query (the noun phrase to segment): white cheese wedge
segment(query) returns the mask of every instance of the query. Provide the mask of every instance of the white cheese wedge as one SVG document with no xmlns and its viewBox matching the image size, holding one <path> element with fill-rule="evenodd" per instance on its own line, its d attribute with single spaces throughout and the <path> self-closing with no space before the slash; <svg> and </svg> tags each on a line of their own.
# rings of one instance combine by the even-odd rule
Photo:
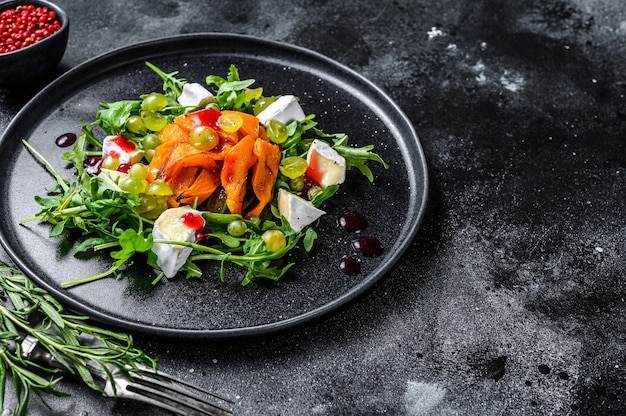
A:
<svg viewBox="0 0 626 416">
<path fill-rule="evenodd" d="M 323 189 L 331 185 L 340 184 L 345 181 L 346 165 L 346 159 L 342 156 L 327 143 L 317 139 L 312 142 L 307 154 L 307 165 L 308 163 L 307 175 L 311 180 L 315 182 Z"/>
<path fill-rule="evenodd" d="M 193 209 L 187 205 L 182 207 L 170 208 L 163 212 L 156 220 L 152 231 L 153 239 L 162 239 L 183 242 L 196 242 L 196 229 L 190 227 L 185 224 L 182 219 L 185 214 L 190 213 L 201 216 L 201 212 Z M 192 248 L 174 244 L 162 243 L 154 243 L 152 249 L 157 256 L 157 263 L 167 278 L 173 278 L 187 260 L 192 250 Z"/>
<path fill-rule="evenodd" d="M 285 217 L 294 231 L 299 232 L 305 227 L 313 222 L 326 213 L 326 212 L 315 207 L 311 202 L 289 192 L 282 188 L 278 189 L 278 209 L 280 214 Z"/>
<path fill-rule="evenodd" d="M 261 124 L 268 127 L 270 120 L 275 120 L 284 124 L 288 124 L 295 120 L 299 121 L 304 120 L 306 116 L 304 113 L 295 96 L 291 95 L 286 95 L 280 97 L 275 101 L 267 106 L 264 110 L 260 112 L 257 116 Z"/>
<path fill-rule="evenodd" d="M 188 83 L 183 86 L 181 94 L 178 98 L 178 102 L 183 106 L 188 107 L 203 107 L 214 101 L 215 98 L 214 95 L 200 84 L 198 83 Z"/>
<path fill-rule="evenodd" d="M 123 164 L 132 164 L 140 162 L 143 159 L 144 151 L 138 148 L 133 142 L 128 140 L 122 136 L 107 136 L 103 141 L 103 146 L 102 150 L 103 158 L 109 156 L 115 157 Z"/>
</svg>

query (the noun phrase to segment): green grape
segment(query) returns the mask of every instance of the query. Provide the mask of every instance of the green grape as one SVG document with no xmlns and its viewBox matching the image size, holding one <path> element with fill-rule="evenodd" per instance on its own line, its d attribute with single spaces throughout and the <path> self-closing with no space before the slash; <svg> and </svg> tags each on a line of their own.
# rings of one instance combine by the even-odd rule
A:
<svg viewBox="0 0 626 416">
<path fill-rule="evenodd" d="M 313 200 L 315 196 L 321 192 L 322 192 L 322 188 L 318 186 L 312 186 L 307 192 L 307 197 L 309 200 Z"/>
<path fill-rule="evenodd" d="M 141 134 L 145 132 L 146 128 L 144 122 L 140 116 L 134 115 L 128 118 L 126 122 L 126 128 L 131 132 L 137 134 Z"/>
<path fill-rule="evenodd" d="M 154 156 L 155 150 L 153 149 L 147 149 L 149 150 L 145 150 L 144 154 L 144 158 L 149 162 L 151 162 Z"/>
<path fill-rule="evenodd" d="M 161 141 L 159 137 L 155 134 L 154 133 L 150 133 L 143 137 L 143 148 L 147 150 L 150 149 L 154 149 L 160 145 Z"/>
<path fill-rule="evenodd" d="M 261 97 L 255 104 L 253 108 L 253 112 L 255 116 L 259 114 L 261 112 L 268 106 L 277 100 L 273 97 Z"/>
<path fill-rule="evenodd" d="M 166 126 L 168 122 L 167 117 L 157 112 L 142 112 L 141 117 L 147 129 L 155 132 L 159 131 Z"/>
<path fill-rule="evenodd" d="M 295 178 L 300 177 L 306 173 L 308 166 L 307 162 L 304 158 L 297 156 L 291 156 L 286 158 L 282 159 L 279 167 L 280 172 L 284 175 L 291 179 Z"/>
<path fill-rule="evenodd" d="M 260 227 L 261 225 L 261 221 L 260 217 L 256 216 L 252 216 L 248 218 L 249 221 L 253 223 L 256 227 Z"/>
<path fill-rule="evenodd" d="M 217 111 L 221 111 L 221 109 L 220 107 L 217 103 L 213 102 L 212 102 L 205 106 L 206 109 L 212 109 Z"/>
<path fill-rule="evenodd" d="M 211 212 L 219 213 L 223 213 L 227 210 L 226 199 L 227 199 L 225 191 L 221 188 L 212 194 L 208 199 L 206 203 L 207 210 Z"/>
<path fill-rule="evenodd" d="M 146 194 L 158 196 L 169 196 L 174 194 L 169 185 L 163 182 L 157 181 L 150 184 L 146 190 Z"/>
<path fill-rule="evenodd" d="M 301 176 L 294 178 L 289 181 L 289 185 L 290 189 L 296 192 L 300 192 L 304 190 L 305 182 L 304 178 Z"/>
<path fill-rule="evenodd" d="M 257 100 L 262 97 L 263 90 L 262 86 L 258 88 L 250 89 L 246 89 L 245 92 L 245 100 L 246 102 L 250 102 L 254 100 Z"/>
<path fill-rule="evenodd" d="M 279 230 L 268 230 L 263 233 L 261 237 L 265 244 L 266 250 L 273 252 L 279 251 L 286 246 L 286 238 L 284 234 Z"/>
<path fill-rule="evenodd" d="M 142 110 L 146 112 L 155 112 L 164 108 L 168 105 L 168 100 L 166 96 L 160 93 L 153 92 L 143 99 L 141 106 Z"/>
<path fill-rule="evenodd" d="M 241 116 L 235 113 L 225 113 L 220 116 L 217 121 L 216 125 L 226 132 L 231 133 L 235 132 L 239 130 L 243 124 L 243 120 Z"/>
<path fill-rule="evenodd" d="M 227 226 L 227 232 L 231 235 L 235 237 L 239 237 L 243 235 L 247 230 L 247 226 L 245 222 L 241 220 L 232 220 Z"/>
<path fill-rule="evenodd" d="M 190 132 L 189 140 L 192 145 L 200 150 L 211 150 L 218 146 L 220 142 L 220 139 L 218 134 L 215 130 L 210 127 L 206 126 L 195 126 Z"/>
<path fill-rule="evenodd" d="M 167 199 L 163 197 L 158 197 L 154 199 L 156 204 L 154 208 L 143 213 L 142 215 L 146 217 L 151 219 L 155 219 L 162 213 L 166 210 L 168 209 L 167 203 Z"/>
<path fill-rule="evenodd" d="M 142 163 L 134 163 L 130 168 L 128 173 L 130 177 L 136 178 L 140 180 L 142 180 L 146 179 L 148 171 L 148 167 Z"/>
<path fill-rule="evenodd" d="M 156 197 L 152 195 L 144 194 L 146 193 L 140 193 L 139 196 L 140 205 L 135 208 L 135 211 L 141 214 L 149 211 L 153 210 L 158 207 L 158 201 Z"/>
<path fill-rule="evenodd" d="M 267 131 L 268 136 L 273 143 L 279 144 L 283 143 L 288 139 L 288 135 L 287 130 L 285 124 L 279 121 L 271 119 Z"/>
<path fill-rule="evenodd" d="M 102 160 L 101 168 L 111 170 L 117 170 L 121 164 L 120 160 L 116 157 L 109 155 Z"/>
<path fill-rule="evenodd" d="M 141 180 L 133 177 L 128 176 L 121 183 L 120 188 L 125 191 L 131 193 L 135 194 L 139 194 L 143 189 L 143 185 Z"/>
</svg>

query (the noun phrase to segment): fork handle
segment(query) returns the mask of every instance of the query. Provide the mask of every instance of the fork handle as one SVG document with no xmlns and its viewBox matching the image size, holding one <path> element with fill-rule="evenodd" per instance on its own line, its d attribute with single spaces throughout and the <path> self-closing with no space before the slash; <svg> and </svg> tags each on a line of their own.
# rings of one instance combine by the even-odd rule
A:
<svg viewBox="0 0 626 416">
<path fill-rule="evenodd" d="M 22 340 L 20 344 L 22 351 L 22 356 L 27 359 L 35 363 L 46 365 L 52 368 L 58 369 L 67 373 L 74 373 L 72 368 L 69 368 L 61 362 L 33 336 L 27 335 Z M 107 380 L 106 374 L 103 370 L 94 365 L 91 361 L 87 361 L 87 366 L 94 377 L 94 381 L 99 380 L 105 385 Z M 104 389 L 104 385 L 99 386 Z"/>
<path fill-rule="evenodd" d="M 20 343 L 22 351 L 21 352 L 23 357 L 36 363 L 45 364 L 58 369 L 67 371 L 67 368 L 50 353 L 47 349 L 42 346 L 36 338 L 30 335 L 26 335 Z"/>
</svg>

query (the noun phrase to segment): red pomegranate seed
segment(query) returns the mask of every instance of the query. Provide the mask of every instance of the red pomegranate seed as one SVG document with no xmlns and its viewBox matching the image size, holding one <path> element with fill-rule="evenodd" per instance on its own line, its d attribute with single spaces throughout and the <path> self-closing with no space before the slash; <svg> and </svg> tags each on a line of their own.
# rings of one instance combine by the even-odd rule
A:
<svg viewBox="0 0 626 416">
<path fill-rule="evenodd" d="M 203 228 L 205 224 L 204 219 L 199 215 L 195 214 L 192 212 L 188 212 L 181 217 L 181 221 L 187 226 L 195 230 L 198 230 Z"/>
</svg>

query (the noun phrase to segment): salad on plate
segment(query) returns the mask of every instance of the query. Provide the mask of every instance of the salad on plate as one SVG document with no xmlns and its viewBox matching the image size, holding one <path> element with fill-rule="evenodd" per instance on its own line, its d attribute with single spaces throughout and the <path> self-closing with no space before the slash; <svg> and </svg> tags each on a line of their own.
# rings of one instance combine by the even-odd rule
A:
<svg viewBox="0 0 626 416">
<path fill-rule="evenodd" d="M 56 186 L 44 196 L 34 196 L 41 209 L 36 215 L 20 222 L 42 221 L 51 225 L 51 238 L 76 233 L 80 236 L 75 252 L 108 250 L 114 262 L 103 273 L 64 282 L 63 286 L 68 287 L 115 275 L 131 263 L 142 261 L 158 271 L 153 283 L 184 273 L 188 278 L 202 276 L 201 262 L 212 261 L 219 265 L 219 278 L 224 279 L 228 264 L 245 269 L 241 284 L 245 286 L 254 278 L 280 279 L 294 264 L 282 261 L 286 254 L 301 244 L 305 251 L 310 251 L 317 237 L 314 224 L 324 214 L 323 203 L 334 195 L 346 179 L 346 171 L 355 168 L 371 181 L 375 178 L 367 162 L 389 165 L 373 150 L 373 145 L 355 147 L 348 144 L 348 136 L 343 133 L 326 133 L 317 126 L 314 114 L 306 114 L 295 95 L 265 95 L 263 88 L 254 86 L 255 79 L 240 79 L 238 68 L 231 64 L 226 77 L 208 75 L 204 84 L 189 82 L 175 72 L 167 73 L 151 63 L 145 62 L 163 81 L 163 92 L 149 92 L 135 99 L 101 103 L 94 121 L 81 125 L 81 133 L 78 137 L 64 136 L 59 145 L 72 147 L 61 156 L 73 165 L 76 176 L 73 181 L 63 178 L 45 158 L 25 140 L 24 144 L 47 168 L 56 180 Z"/>
</svg>

